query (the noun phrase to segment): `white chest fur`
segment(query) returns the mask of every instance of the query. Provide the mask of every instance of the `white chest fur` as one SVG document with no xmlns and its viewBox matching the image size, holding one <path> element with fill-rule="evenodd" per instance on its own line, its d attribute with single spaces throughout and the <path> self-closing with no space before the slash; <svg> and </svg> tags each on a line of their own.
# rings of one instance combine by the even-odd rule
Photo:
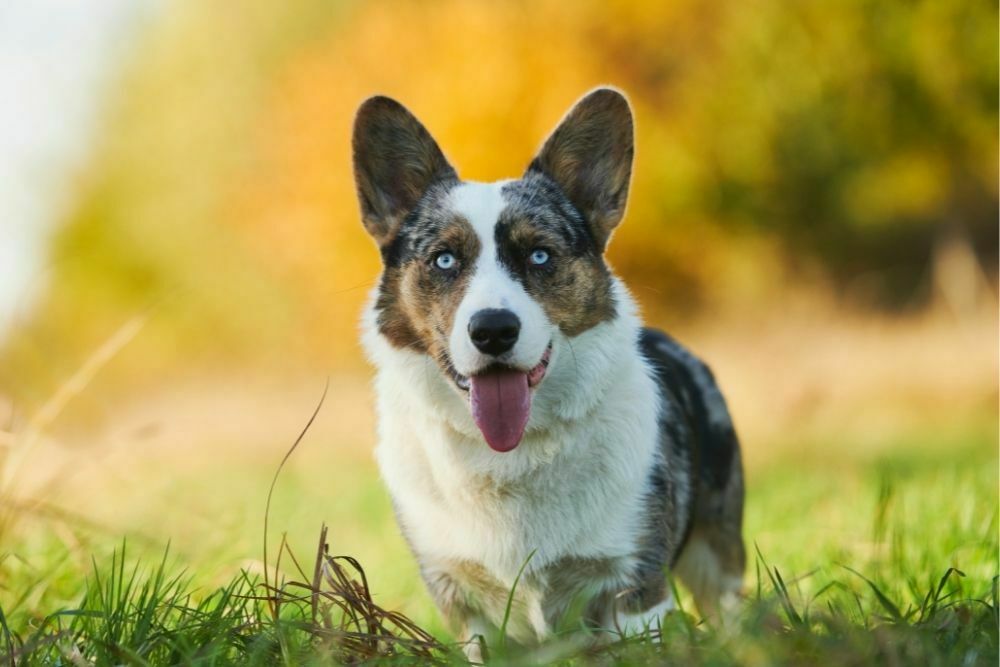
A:
<svg viewBox="0 0 1000 667">
<path fill-rule="evenodd" d="M 619 287 L 619 316 L 569 341 L 556 341 L 551 370 L 535 395 L 527 434 L 517 450 L 498 454 L 486 446 L 471 419 L 466 399 L 457 393 L 427 356 L 391 348 L 368 327 L 366 342 L 378 369 L 376 383 L 379 435 L 376 457 L 410 542 L 421 559 L 471 562 L 481 565 L 500 581 L 509 584 L 532 551 L 528 572 L 539 570 L 563 557 L 631 559 L 641 534 L 647 478 L 657 450 L 658 399 L 655 385 L 635 346 L 638 324 L 627 293 Z"/>
</svg>

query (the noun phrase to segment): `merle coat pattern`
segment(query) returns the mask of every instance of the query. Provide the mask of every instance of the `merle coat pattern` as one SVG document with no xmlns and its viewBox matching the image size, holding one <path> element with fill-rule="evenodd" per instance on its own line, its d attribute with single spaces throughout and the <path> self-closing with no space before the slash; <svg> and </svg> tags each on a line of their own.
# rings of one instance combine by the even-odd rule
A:
<svg viewBox="0 0 1000 667">
<path fill-rule="evenodd" d="M 666 576 L 671 571 L 692 591 L 706 615 L 739 593 L 745 557 L 741 534 L 743 481 L 738 441 L 724 401 L 708 367 L 666 334 L 642 326 L 633 299 L 605 262 L 604 252 L 625 211 L 633 158 L 633 123 L 630 105 L 619 91 L 603 87 L 588 94 L 571 109 L 519 179 L 487 184 L 462 181 L 424 126 L 395 100 L 371 97 L 359 108 L 354 131 L 354 165 L 363 223 L 380 248 L 384 268 L 365 315 L 364 342 L 375 367 L 379 438 L 376 455 L 400 524 L 438 606 L 462 633 L 492 637 L 502 621 L 510 589 L 523 566 L 507 631 L 516 642 L 535 642 L 551 634 L 577 608 L 592 626 L 612 632 L 634 632 L 654 623 L 674 605 Z M 507 325 L 481 333 L 478 322 L 500 313 Z M 479 644 L 470 644 L 470 657 L 480 658 Z"/>
</svg>

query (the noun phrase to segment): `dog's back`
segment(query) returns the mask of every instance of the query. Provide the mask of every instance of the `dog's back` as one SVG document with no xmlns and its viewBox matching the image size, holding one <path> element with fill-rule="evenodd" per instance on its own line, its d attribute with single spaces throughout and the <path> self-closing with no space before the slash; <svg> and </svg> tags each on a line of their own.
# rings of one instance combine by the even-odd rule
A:
<svg viewBox="0 0 1000 667">
<path fill-rule="evenodd" d="M 653 370 L 664 401 L 660 427 L 665 466 L 658 474 L 675 478 L 663 481 L 665 521 L 676 522 L 666 534 L 676 534 L 677 547 L 670 550 L 669 561 L 675 574 L 691 589 L 701 610 L 714 613 L 718 602 L 739 591 L 745 563 L 745 553 L 741 534 L 744 487 L 739 444 L 725 401 L 708 366 L 664 332 L 646 327 L 640 335 L 639 348 Z M 688 480 L 676 479 L 685 473 Z"/>
</svg>

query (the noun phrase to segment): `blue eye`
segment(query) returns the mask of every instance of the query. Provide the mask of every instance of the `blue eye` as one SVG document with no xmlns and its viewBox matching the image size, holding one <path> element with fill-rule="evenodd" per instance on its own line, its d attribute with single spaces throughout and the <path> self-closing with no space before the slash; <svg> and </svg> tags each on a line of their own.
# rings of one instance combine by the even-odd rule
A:
<svg viewBox="0 0 1000 667">
<path fill-rule="evenodd" d="M 435 257 L 435 265 L 442 270 L 449 270 L 455 267 L 457 260 L 451 252 L 442 252 Z"/>
<path fill-rule="evenodd" d="M 548 262 L 550 258 L 549 254 L 546 250 L 538 248 L 532 251 L 529 257 L 531 264 L 538 266 L 544 265 Z"/>
</svg>

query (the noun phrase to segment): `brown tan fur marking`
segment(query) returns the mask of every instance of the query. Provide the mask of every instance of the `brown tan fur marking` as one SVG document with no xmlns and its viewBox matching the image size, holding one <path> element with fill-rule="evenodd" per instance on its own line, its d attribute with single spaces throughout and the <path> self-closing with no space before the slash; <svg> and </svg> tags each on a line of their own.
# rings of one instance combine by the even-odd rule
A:
<svg viewBox="0 0 1000 667">
<path fill-rule="evenodd" d="M 416 254 L 397 267 L 387 267 L 384 272 L 378 300 L 380 330 L 392 344 L 398 347 L 406 347 L 429 354 L 440 362 L 445 361 L 448 336 L 453 325 L 455 313 L 464 297 L 471 274 L 470 269 L 480 254 L 480 242 L 470 224 L 460 216 L 452 216 L 448 222 L 442 225 L 433 239 L 423 239 L 431 245 L 425 255 Z M 445 251 L 453 253 L 459 262 L 452 272 L 443 272 L 433 265 L 436 254 Z"/>
</svg>

